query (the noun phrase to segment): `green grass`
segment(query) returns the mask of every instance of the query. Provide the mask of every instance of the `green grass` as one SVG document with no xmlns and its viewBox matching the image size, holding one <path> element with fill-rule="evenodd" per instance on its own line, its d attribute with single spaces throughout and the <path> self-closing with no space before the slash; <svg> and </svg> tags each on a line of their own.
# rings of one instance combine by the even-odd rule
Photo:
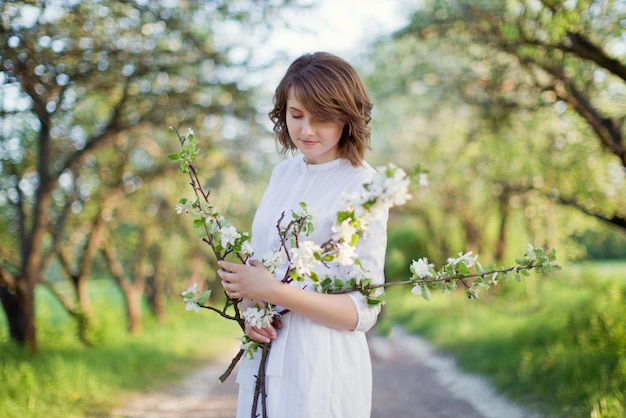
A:
<svg viewBox="0 0 626 418">
<path fill-rule="evenodd" d="M 455 357 L 462 368 L 487 376 L 497 388 L 514 399 L 551 417 L 622 417 L 626 414 L 626 278 L 626 262 L 567 266 L 557 277 L 545 279 L 532 277 L 525 283 L 510 282 L 491 294 L 482 294 L 478 301 L 467 301 L 461 292 L 451 296 L 433 294 L 429 303 L 405 290 L 389 292 L 386 313 L 391 320 L 397 321 L 410 331 L 426 337 L 441 349 Z"/>
<path fill-rule="evenodd" d="M 168 305 L 167 324 L 160 324 L 148 315 L 144 315 L 144 329 L 140 336 L 131 336 L 126 333 L 120 294 L 107 282 L 94 282 L 95 294 L 94 300 L 95 312 L 100 313 L 94 318 L 91 336 L 94 342 L 93 347 L 85 347 L 74 338 L 74 324 L 44 289 L 37 294 L 39 353 L 32 357 L 8 341 L 5 317 L 0 318 L 0 418 L 39 417 L 61 418 L 110 416 L 110 411 L 126 399 L 142 391 L 172 384 L 189 372 L 213 359 L 228 357 L 235 354 L 239 333 L 237 325 L 203 309 L 200 314 L 185 311 L 185 305 L 179 300 Z"/>
</svg>

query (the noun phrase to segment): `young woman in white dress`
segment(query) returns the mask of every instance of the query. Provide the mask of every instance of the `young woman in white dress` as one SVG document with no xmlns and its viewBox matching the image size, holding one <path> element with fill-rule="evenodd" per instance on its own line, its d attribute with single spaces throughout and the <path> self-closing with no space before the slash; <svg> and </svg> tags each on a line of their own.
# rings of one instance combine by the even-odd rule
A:
<svg viewBox="0 0 626 418">
<path fill-rule="evenodd" d="M 259 342 L 272 342 L 266 369 L 267 415 L 271 418 L 365 418 L 370 416 L 372 383 L 370 358 L 365 334 L 375 323 L 381 307 L 369 307 L 361 293 L 325 294 L 314 292 L 310 282 L 281 283 L 282 274 L 272 275 L 258 259 L 245 265 L 222 261 L 219 272 L 224 288 L 231 298 L 241 298 L 242 310 L 262 300 L 288 310 L 280 319 L 281 326 L 256 327 L 246 326 L 246 335 Z M 314 233 L 306 238 L 320 245 L 332 237 L 332 231 L 342 194 L 355 192 L 372 179 L 375 171 L 363 158 L 369 146 L 370 130 L 368 126 L 372 107 L 362 81 L 352 66 L 343 59 L 328 53 L 318 52 L 301 56 L 293 62 L 275 91 L 274 108 L 270 114 L 282 153 L 299 152 L 297 156 L 286 159 L 275 167 L 253 222 L 251 243 L 257 259 L 280 246 L 276 225 L 282 213 L 289 215 L 304 201 L 313 215 Z M 369 225 L 368 230 L 357 245 L 357 255 L 374 283 L 382 283 L 386 244 L 387 213 L 382 213 Z M 239 389 L 237 417 L 250 417 L 254 398 L 254 389 L 261 356 L 260 351 L 252 360 L 242 359 L 237 378 Z M 337 277 L 347 280 L 348 267 L 329 267 L 321 265 L 314 271 L 321 277 Z"/>
</svg>

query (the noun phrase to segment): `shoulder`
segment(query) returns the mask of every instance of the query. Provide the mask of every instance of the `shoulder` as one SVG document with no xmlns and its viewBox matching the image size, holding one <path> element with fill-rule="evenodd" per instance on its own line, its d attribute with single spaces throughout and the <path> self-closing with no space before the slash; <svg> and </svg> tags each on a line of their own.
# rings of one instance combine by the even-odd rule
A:
<svg viewBox="0 0 626 418">
<path fill-rule="evenodd" d="M 350 161 L 344 160 L 341 166 L 342 168 L 349 177 L 352 178 L 355 183 L 365 184 L 371 182 L 376 174 L 376 170 L 370 165 L 366 161 L 362 161 L 360 165 L 355 167 L 351 165 Z"/>
</svg>

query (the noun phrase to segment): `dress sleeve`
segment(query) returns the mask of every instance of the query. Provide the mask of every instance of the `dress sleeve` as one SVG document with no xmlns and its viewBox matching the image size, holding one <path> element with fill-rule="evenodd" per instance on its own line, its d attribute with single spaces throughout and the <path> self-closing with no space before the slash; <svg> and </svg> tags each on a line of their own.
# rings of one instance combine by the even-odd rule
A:
<svg viewBox="0 0 626 418">
<path fill-rule="evenodd" d="M 373 284 L 381 284 L 385 282 L 384 271 L 385 256 L 387 241 L 387 224 L 388 212 L 384 211 L 372 220 L 364 234 L 357 245 L 356 249 L 358 257 L 367 273 L 367 277 L 371 278 Z M 354 331 L 366 332 L 374 326 L 381 309 L 381 305 L 370 307 L 367 303 L 365 296 L 359 292 L 355 291 L 347 294 L 353 299 L 358 315 L 358 322 Z"/>
</svg>

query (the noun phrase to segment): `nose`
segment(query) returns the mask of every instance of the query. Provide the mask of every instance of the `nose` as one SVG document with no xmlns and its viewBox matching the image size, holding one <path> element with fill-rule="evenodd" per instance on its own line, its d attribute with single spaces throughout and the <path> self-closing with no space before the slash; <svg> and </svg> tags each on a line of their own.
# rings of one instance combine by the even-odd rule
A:
<svg viewBox="0 0 626 418">
<path fill-rule="evenodd" d="M 303 136 L 305 136 L 309 137 L 314 135 L 315 131 L 313 126 L 311 122 L 308 118 L 303 118 L 302 128 L 301 131 Z"/>
</svg>

